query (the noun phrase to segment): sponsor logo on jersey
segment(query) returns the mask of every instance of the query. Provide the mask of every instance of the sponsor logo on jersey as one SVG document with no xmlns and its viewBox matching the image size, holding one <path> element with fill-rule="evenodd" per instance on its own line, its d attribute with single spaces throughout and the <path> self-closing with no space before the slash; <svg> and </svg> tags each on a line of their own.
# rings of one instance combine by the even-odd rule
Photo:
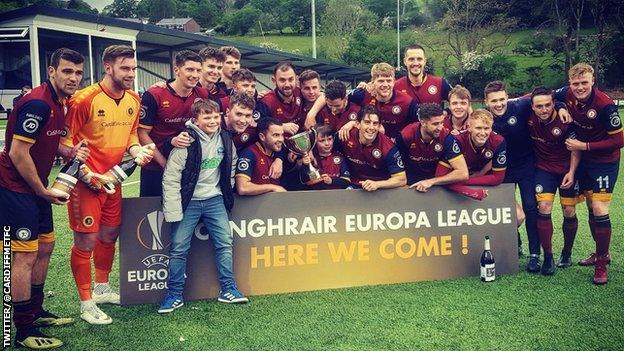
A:
<svg viewBox="0 0 624 351">
<path fill-rule="evenodd" d="M 32 118 L 28 118 L 23 122 L 22 126 L 25 132 L 32 133 L 37 130 L 39 126 L 39 122 L 36 119 Z"/>
<path fill-rule="evenodd" d="M 132 116 L 134 112 L 134 109 L 131 107 L 129 107 L 127 111 L 129 116 Z"/>
<path fill-rule="evenodd" d="M 587 117 L 590 119 L 592 119 L 596 118 L 597 114 L 596 110 L 592 109 L 591 109 L 587 111 Z"/>
<path fill-rule="evenodd" d="M 105 117 L 105 110 L 101 109 L 99 109 L 97 113 L 98 113 L 98 117 Z"/>
<path fill-rule="evenodd" d="M 500 153 L 502 154 L 498 156 L 497 161 L 500 164 L 506 164 L 506 153 L 504 152 L 502 153 Z"/>
<path fill-rule="evenodd" d="M 260 112 L 255 110 L 254 111 L 252 116 L 255 121 L 257 121 L 260 117 Z"/>
<path fill-rule="evenodd" d="M 619 116 L 617 112 L 613 112 L 610 116 L 610 123 L 612 127 L 620 127 L 621 125 L 621 121 Z"/>
<path fill-rule="evenodd" d="M 432 85 L 430 85 L 427 90 L 429 94 L 434 95 L 438 92 L 436 91 L 438 91 L 436 86 Z"/>
<path fill-rule="evenodd" d="M 245 142 L 249 140 L 249 136 L 250 137 L 248 133 L 242 133 L 241 136 L 241 141 Z"/>
<path fill-rule="evenodd" d="M 441 152 L 443 148 L 441 144 L 437 143 L 434 146 L 434 150 L 437 152 Z"/>
<path fill-rule="evenodd" d="M 396 115 L 400 114 L 401 112 L 402 111 L 400 106 L 396 105 L 392 107 L 392 113 Z"/>
<path fill-rule="evenodd" d="M 162 102 L 162 106 L 160 107 L 165 108 L 169 108 L 170 106 L 170 102 L 168 100 L 165 100 Z"/>
<path fill-rule="evenodd" d="M 243 158 L 239 160 L 238 165 L 238 170 L 243 171 L 244 171 L 248 170 L 250 165 L 249 160 L 250 159 L 244 158 Z"/>
<path fill-rule="evenodd" d="M 492 151 L 488 149 L 489 150 L 485 150 L 484 155 L 487 159 L 491 159 L 493 157 L 493 153 Z"/>
<path fill-rule="evenodd" d="M 146 115 L 147 111 L 146 112 L 147 108 L 147 107 L 142 105 L 140 108 L 139 117 L 139 119 L 143 119 Z"/>
<path fill-rule="evenodd" d="M 461 151 L 459 146 L 457 142 L 453 141 L 455 142 L 453 142 L 452 151 L 455 153 L 459 154 Z"/>
</svg>

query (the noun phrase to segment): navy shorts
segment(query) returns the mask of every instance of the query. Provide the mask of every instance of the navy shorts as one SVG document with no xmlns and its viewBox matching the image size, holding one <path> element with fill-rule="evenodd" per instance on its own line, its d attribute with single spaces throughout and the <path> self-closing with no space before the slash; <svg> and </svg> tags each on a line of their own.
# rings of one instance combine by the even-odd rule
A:
<svg viewBox="0 0 624 351">
<path fill-rule="evenodd" d="M 13 251 L 22 252 L 30 252 L 37 251 L 40 237 L 42 242 L 54 242 L 52 210 L 51 204 L 39 196 L 15 192 L 0 186 L 0 223 L 4 227 L 10 227 L 11 243 L 11 247 Z"/>
<path fill-rule="evenodd" d="M 593 200 L 606 202 L 610 201 L 615 187 L 619 171 L 619 162 L 600 163 L 586 162 L 582 160 L 577 171 L 577 177 L 579 181 L 580 191 Z"/>
<path fill-rule="evenodd" d="M 561 189 L 560 185 L 565 175 L 562 175 L 550 172 L 537 168 L 535 174 L 535 185 L 536 199 L 538 202 L 543 201 L 554 201 L 555 194 L 559 189 L 560 203 L 563 205 L 576 205 L 579 201 L 579 186 L 578 181 L 575 180 L 574 185 L 567 189 Z"/>
</svg>

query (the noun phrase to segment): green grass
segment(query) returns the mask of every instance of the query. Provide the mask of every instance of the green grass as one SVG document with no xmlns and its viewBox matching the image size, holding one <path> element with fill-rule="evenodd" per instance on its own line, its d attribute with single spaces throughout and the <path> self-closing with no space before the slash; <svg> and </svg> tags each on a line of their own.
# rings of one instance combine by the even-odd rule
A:
<svg viewBox="0 0 624 351">
<path fill-rule="evenodd" d="M 500 277 L 493 284 L 485 284 L 475 277 L 451 280 L 351 288 L 311 292 L 251 297 L 251 303 L 241 306 L 224 305 L 213 301 L 188 302 L 186 306 L 165 317 L 157 314 L 155 305 L 142 305 L 126 307 L 108 306 L 102 307 L 115 320 L 110 326 L 91 326 L 79 319 L 77 294 L 69 267 L 69 252 L 72 242 L 65 207 L 53 207 L 58 240 L 45 289 L 54 293 L 46 301 L 46 306 L 52 311 L 78 319 L 74 325 L 60 328 L 47 329 L 48 333 L 66 341 L 65 350 L 169 350 L 431 350 L 621 350 L 624 343 L 624 312 L 624 242 L 619 235 L 624 231 L 623 198 L 617 193 L 612 204 L 613 239 L 611 245 L 611 253 L 614 260 L 609 269 L 610 283 L 599 287 L 591 284 L 593 269 L 577 266 L 558 271 L 552 278 L 524 273 L 526 258 L 520 260 L 521 273 Z M 579 205 L 578 214 L 580 226 L 573 256 L 575 262 L 594 249 L 586 222 L 587 210 Z M 553 215 L 556 230 L 554 248 L 556 252 L 562 247 L 560 227 L 562 213 L 556 209 Z M 138 184 L 124 187 L 124 196 L 138 196 Z M 127 182 L 138 181 L 138 174 L 134 174 Z M 112 280 L 118 281 L 117 263 Z"/>
</svg>

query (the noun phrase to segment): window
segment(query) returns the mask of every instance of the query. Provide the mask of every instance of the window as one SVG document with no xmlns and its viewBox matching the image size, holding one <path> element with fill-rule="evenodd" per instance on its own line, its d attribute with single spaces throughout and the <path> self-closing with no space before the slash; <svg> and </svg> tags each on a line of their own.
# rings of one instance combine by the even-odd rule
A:
<svg viewBox="0 0 624 351">
<path fill-rule="evenodd" d="M 90 61 L 89 52 L 88 36 L 72 33 L 49 30 L 40 28 L 38 31 L 39 35 L 39 59 L 41 82 L 37 82 L 38 85 L 47 79 L 47 67 L 49 66 L 52 53 L 59 48 L 64 47 L 74 50 L 80 53 L 85 57 L 84 74 L 81 87 L 91 85 L 89 59 Z"/>
<path fill-rule="evenodd" d="M 28 41 L 22 41 L 0 40 L 0 90 L 8 89 L 9 90 L 19 90 L 25 85 L 32 85 L 31 66 L 29 43 Z"/>
</svg>

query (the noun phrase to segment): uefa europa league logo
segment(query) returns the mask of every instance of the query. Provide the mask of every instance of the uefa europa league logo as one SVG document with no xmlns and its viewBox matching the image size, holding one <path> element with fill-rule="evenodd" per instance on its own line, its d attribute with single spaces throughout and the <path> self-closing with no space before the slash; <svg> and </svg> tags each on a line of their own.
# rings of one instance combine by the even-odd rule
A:
<svg viewBox="0 0 624 351">
<path fill-rule="evenodd" d="M 164 220 L 164 216 L 162 211 L 154 211 L 147 214 L 139 223 L 137 227 L 137 238 L 140 244 L 147 249 L 155 251 L 163 250 L 165 246 L 162 241 L 162 229 Z M 148 231 L 142 231 L 143 224 L 147 219 Z M 145 235 L 145 232 L 149 232 L 151 236 Z"/>
</svg>

